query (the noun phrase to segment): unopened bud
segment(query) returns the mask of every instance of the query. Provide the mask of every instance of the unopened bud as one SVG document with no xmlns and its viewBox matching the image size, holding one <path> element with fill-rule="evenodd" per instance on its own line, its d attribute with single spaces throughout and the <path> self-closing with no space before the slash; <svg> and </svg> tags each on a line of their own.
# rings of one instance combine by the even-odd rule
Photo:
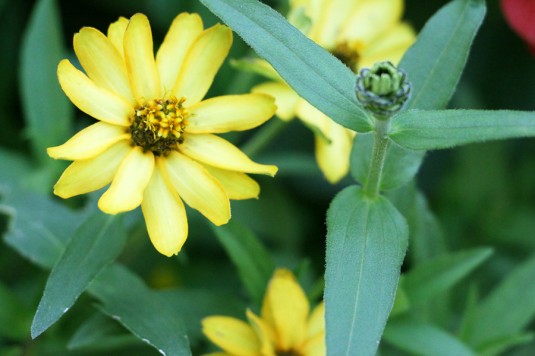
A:
<svg viewBox="0 0 535 356">
<path fill-rule="evenodd" d="M 407 76 L 405 72 L 397 68 L 391 63 L 387 61 L 375 63 L 371 69 L 366 68 L 362 69 L 357 77 L 356 86 L 356 96 L 366 109 L 373 113 L 378 119 L 385 119 L 400 111 L 410 96 L 411 86 L 407 79 Z"/>
</svg>

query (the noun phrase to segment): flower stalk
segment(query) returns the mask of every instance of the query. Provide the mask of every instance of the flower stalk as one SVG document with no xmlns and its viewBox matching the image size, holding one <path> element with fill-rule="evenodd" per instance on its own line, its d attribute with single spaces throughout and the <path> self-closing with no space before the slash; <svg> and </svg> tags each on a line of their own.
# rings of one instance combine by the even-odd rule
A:
<svg viewBox="0 0 535 356">
<path fill-rule="evenodd" d="M 411 90 L 411 85 L 405 73 L 397 68 L 391 63 L 387 61 L 375 63 L 373 67 L 362 69 L 357 77 L 356 84 L 356 97 L 375 119 L 375 126 L 374 143 L 368 176 L 363 188 L 369 197 L 376 198 L 380 191 L 381 180 L 386 158 L 387 151 L 389 143 L 388 133 L 391 117 L 400 111 L 409 98 Z"/>
<path fill-rule="evenodd" d="M 390 123 L 390 119 L 382 120 L 384 119 L 376 119 L 375 124 L 376 122 L 374 137 L 374 143 L 372 151 L 372 155 L 370 164 L 370 168 L 368 172 L 368 176 L 364 185 L 364 190 L 371 199 L 377 197 L 380 191 L 380 186 L 383 170 L 384 168 L 389 141 L 387 134 Z"/>
</svg>

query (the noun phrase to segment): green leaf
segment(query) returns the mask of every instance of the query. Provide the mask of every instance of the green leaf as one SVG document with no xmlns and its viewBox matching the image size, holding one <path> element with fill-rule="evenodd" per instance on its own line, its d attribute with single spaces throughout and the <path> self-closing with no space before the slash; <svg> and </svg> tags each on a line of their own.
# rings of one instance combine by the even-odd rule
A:
<svg viewBox="0 0 535 356">
<path fill-rule="evenodd" d="M 26 351 L 24 351 L 22 347 L 18 346 L 8 346 L 4 347 L 0 346 L 0 354 L 4 356 L 22 356 L 24 355 Z"/>
<path fill-rule="evenodd" d="M 326 324 L 326 338 L 328 355 L 373 355 L 376 351 L 387 319 L 393 305 L 402 262 L 407 248 L 408 230 L 405 220 L 386 198 L 369 199 L 359 187 L 352 186 L 345 189 L 337 195 L 331 204 L 327 216 L 327 244 L 325 282 Z"/>
<path fill-rule="evenodd" d="M 415 175 L 416 175 L 426 152 L 409 150 L 391 142 L 388 146 L 381 181 L 381 191 L 388 190 L 397 188 L 409 182 Z M 372 154 L 374 136 L 370 134 L 360 134 L 355 137 L 351 155 L 351 172 L 354 178 L 364 185 L 367 180 Z"/>
<path fill-rule="evenodd" d="M 231 220 L 228 224 L 214 229 L 216 236 L 229 255 L 232 261 L 237 268 L 243 284 L 254 302 L 260 305 L 264 295 L 267 284 L 273 273 L 275 266 L 274 262 L 269 254 L 253 232 L 235 220 Z"/>
<path fill-rule="evenodd" d="M 343 126 L 359 132 L 366 132 L 372 129 L 371 120 L 357 102 L 354 94 L 355 74 L 337 59 L 305 36 L 297 29 L 288 23 L 279 13 L 257 0 L 202 0 L 200 1 L 235 31 L 262 57 L 267 60 L 293 89 L 301 96 L 328 116 Z"/>
<path fill-rule="evenodd" d="M 25 34 L 22 46 L 20 79 L 24 113 L 27 124 L 27 133 L 30 138 L 35 156 L 43 163 L 50 165 L 58 164 L 47 157 L 46 148 L 57 145 L 67 139 L 70 133 L 73 113 L 73 107 L 62 91 L 56 76 L 56 69 L 59 62 L 65 56 L 61 23 L 61 19 L 57 5 L 54 0 L 39 0 L 35 6 Z"/>
<path fill-rule="evenodd" d="M 134 344 L 138 342 L 138 339 L 128 333 L 116 322 L 101 313 L 96 313 L 84 322 L 76 331 L 70 340 L 67 346 L 69 350 L 86 349 L 90 349 L 94 351 L 99 350 L 104 350 L 108 351 L 111 349 L 122 347 Z"/>
<path fill-rule="evenodd" d="M 503 355 L 506 350 L 513 347 L 530 342 L 535 339 L 535 334 L 531 333 L 522 333 L 516 335 L 508 336 L 503 338 L 495 339 L 489 343 L 485 345 L 478 349 L 478 355 L 485 356 L 496 356 Z"/>
<path fill-rule="evenodd" d="M 491 248 L 482 247 L 438 256 L 433 259 L 417 265 L 407 273 L 403 277 L 402 285 L 410 300 L 411 304 L 415 304 L 424 303 L 429 301 L 439 294 L 448 290 L 479 266 L 490 257 L 493 252 Z"/>
<path fill-rule="evenodd" d="M 32 166 L 31 161 L 26 158 L 26 157 L 15 151 L 11 151 L 3 149 L 0 149 L 0 190 L 5 190 L 8 186 L 21 185 L 25 184 L 21 180 L 25 180 L 32 170 Z"/>
<path fill-rule="evenodd" d="M 389 322 L 385 330 L 384 339 L 389 343 L 409 353 L 419 355 L 448 356 L 452 355 L 459 356 L 467 356 L 476 354 L 471 349 L 460 340 L 447 332 L 431 324 L 405 319 L 400 319 Z"/>
<path fill-rule="evenodd" d="M 161 354 L 170 355 L 191 355 L 188 338 L 180 315 L 180 311 L 176 309 L 157 293 L 151 290 L 136 276 L 120 265 L 114 264 L 105 269 L 90 286 L 89 292 L 102 302 L 101 311 L 118 321 L 140 339 L 158 350 Z"/>
<path fill-rule="evenodd" d="M 467 60 L 471 45 L 485 15 L 486 9 L 485 0 L 457 0 L 449 3 L 439 10 L 426 24 L 420 33 L 415 44 L 407 51 L 399 65 L 399 67 L 405 70 L 412 85 L 412 97 L 407 105 L 408 108 L 427 109 L 444 109 L 454 92 Z"/>
<path fill-rule="evenodd" d="M 535 274 L 535 255 L 513 270 L 475 309 L 473 313 L 472 320 L 468 323 L 470 327 L 466 334 L 467 342 L 475 348 L 479 348 L 493 341 L 509 336 L 517 335 L 526 327 L 535 316 L 535 284 L 533 281 Z"/>
<path fill-rule="evenodd" d="M 27 313 L 25 305 L 22 304 L 20 297 L 2 283 L 0 283 L 0 340 L 4 337 L 22 342 L 24 342 L 27 338 L 27 332 L 31 322 L 31 314 Z"/>
<path fill-rule="evenodd" d="M 7 233 L 4 237 L 6 243 L 35 264 L 48 269 L 52 268 L 63 252 L 68 241 L 84 217 L 85 212 L 76 212 L 59 203 L 39 194 L 13 189 L 5 198 L 0 208 L 0 214 L 7 215 L 10 220 Z"/>
<path fill-rule="evenodd" d="M 392 310 L 390 314 L 390 318 L 392 318 L 396 316 L 404 313 L 410 309 L 410 302 L 402 284 L 400 283 L 397 290 Z"/>
<path fill-rule="evenodd" d="M 474 110 L 455 110 L 433 111 L 410 110 L 401 113 L 394 118 L 389 135 L 392 140 L 402 146 L 414 150 L 427 150 L 448 148 L 469 143 L 474 143 L 492 140 L 522 137 L 535 137 L 535 112 L 499 110 L 494 111 Z"/>
<path fill-rule="evenodd" d="M 75 232 L 72 238 L 67 245 L 60 259 L 52 270 L 46 284 L 43 296 L 40 302 L 32 324 L 31 331 L 32 338 L 37 337 L 69 310 L 76 300 L 94 278 L 100 272 L 120 254 L 126 240 L 126 234 L 121 220 L 112 215 L 108 215 L 98 212 L 89 217 Z"/>
<path fill-rule="evenodd" d="M 245 307 L 241 298 L 237 298 L 235 294 L 230 294 L 204 289 L 193 289 L 181 287 L 181 288 L 163 290 L 157 292 L 161 297 L 165 303 L 175 310 L 180 311 L 180 316 L 186 328 L 188 337 L 191 344 L 205 339 L 202 329 L 201 321 L 204 317 L 216 315 L 223 315 L 241 318 L 245 317 Z"/>
<path fill-rule="evenodd" d="M 395 190 L 388 191 L 386 195 L 388 198 L 405 217 L 409 225 L 409 242 L 410 248 L 408 251 L 411 263 L 417 264 L 430 259 L 447 251 L 446 245 L 441 227 L 438 221 L 428 206 L 425 196 L 417 189 L 414 181 Z"/>
</svg>

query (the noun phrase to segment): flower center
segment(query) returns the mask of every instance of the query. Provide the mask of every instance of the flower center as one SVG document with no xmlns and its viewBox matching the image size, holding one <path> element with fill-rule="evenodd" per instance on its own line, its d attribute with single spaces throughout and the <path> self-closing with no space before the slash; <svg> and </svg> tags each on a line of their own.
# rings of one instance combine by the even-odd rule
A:
<svg viewBox="0 0 535 356">
<path fill-rule="evenodd" d="M 133 143 L 138 146 L 142 147 L 144 152 L 151 151 L 157 156 L 166 156 L 180 144 L 184 141 L 183 133 L 187 124 L 186 120 L 189 114 L 183 106 L 185 98 L 176 99 L 174 96 L 166 99 L 157 99 L 149 101 L 140 105 L 135 108 L 135 113 L 131 120 L 130 131 Z"/>
<path fill-rule="evenodd" d="M 346 42 L 340 42 L 331 52 L 332 54 L 348 67 L 355 73 L 357 66 L 360 56 L 356 46 L 351 46 Z"/>
</svg>

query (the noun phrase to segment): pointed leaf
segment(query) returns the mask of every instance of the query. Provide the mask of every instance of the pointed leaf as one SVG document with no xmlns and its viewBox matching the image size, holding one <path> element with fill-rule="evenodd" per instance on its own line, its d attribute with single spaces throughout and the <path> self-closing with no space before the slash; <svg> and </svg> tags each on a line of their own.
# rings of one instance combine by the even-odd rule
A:
<svg viewBox="0 0 535 356">
<path fill-rule="evenodd" d="M 329 209 L 327 219 L 327 242 L 325 284 L 326 322 L 326 334 L 327 350 L 329 355 L 374 355 L 377 349 L 388 316 L 392 308 L 402 262 L 407 248 L 408 230 L 405 220 L 386 198 L 382 197 L 372 200 L 367 197 L 360 188 L 353 186 L 345 189 L 336 196 Z"/>
<path fill-rule="evenodd" d="M 72 238 L 67 245 L 60 259 L 52 270 L 48 280 L 31 327 L 31 334 L 33 338 L 38 336 L 55 322 L 67 311 L 95 277 L 103 268 L 116 259 L 123 247 L 126 240 L 126 235 L 121 220 L 114 216 L 104 214 L 99 212 L 89 217 L 75 232 Z"/>
<path fill-rule="evenodd" d="M 455 110 L 433 111 L 412 110 L 401 113 L 394 118 L 389 135 L 393 141 L 404 147 L 415 150 L 427 150 L 448 148 L 465 144 L 502 139 L 535 136 L 535 112 L 500 110 L 493 111 L 479 110 Z"/>
<path fill-rule="evenodd" d="M 478 354 L 484 356 L 495 356 L 504 355 L 506 350 L 513 347 L 528 343 L 534 340 L 535 334 L 533 333 L 522 333 L 500 338 L 494 339 L 490 342 L 485 344 L 478 349 Z"/>
<path fill-rule="evenodd" d="M 354 94 L 355 74 L 347 67 L 321 47 L 309 39 L 274 10 L 257 0 L 201 0 L 202 3 L 241 36 L 258 54 L 269 62 L 292 88 L 301 96 L 328 116 L 340 124 L 355 131 L 364 132 L 370 131 L 372 127 L 370 119 L 357 102 Z"/>
<path fill-rule="evenodd" d="M 50 165 L 58 164 L 47 156 L 46 148 L 62 143 L 68 138 L 71 128 L 72 117 L 74 112 L 73 107 L 62 91 L 56 76 L 56 69 L 60 60 L 65 57 L 61 21 L 57 4 L 55 0 L 41 0 L 36 3 L 25 34 L 22 46 L 20 78 L 21 82 L 24 114 L 27 124 L 27 132 L 30 138 L 35 155 L 40 161 Z"/>
<path fill-rule="evenodd" d="M 401 319 L 389 322 L 385 330 L 384 338 L 389 343 L 411 354 L 421 355 L 446 356 L 454 355 L 457 356 L 468 356 L 475 355 L 475 352 L 454 336 L 436 326 L 417 321 Z"/>
<path fill-rule="evenodd" d="M 267 284 L 273 273 L 275 265 L 271 257 L 254 233 L 244 226 L 235 220 L 231 220 L 228 224 L 214 229 L 216 236 L 229 255 L 232 261 L 237 268 L 242 281 L 252 299 L 259 305 L 262 301 Z"/>
<path fill-rule="evenodd" d="M 486 11 L 485 0 L 456 0 L 449 3 L 439 10 L 426 24 L 420 33 L 415 43 L 406 53 L 398 66 L 407 71 L 409 79 L 413 86 L 412 97 L 407 105 L 408 108 L 427 109 L 441 109 L 445 108 L 455 90 L 457 84 L 464 68 L 473 40 L 483 20 Z"/>
<path fill-rule="evenodd" d="M 0 213 L 8 216 L 10 220 L 5 238 L 5 242 L 24 256 L 34 263 L 47 269 L 51 269 L 64 251 L 65 246 L 82 220 L 84 213 L 72 211 L 63 205 L 44 196 L 26 191 L 13 189 L 5 198 L 0 206 Z"/>
<path fill-rule="evenodd" d="M 535 255 L 528 260 L 513 270 L 476 308 L 473 313 L 472 319 L 469 323 L 471 329 L 467 331 L 467 342 L 474 347 L 479 348 L 493 341 L 518 334 L 526 327 L 535 316 L 535 283 L 533 283 L 535 272 Z"/>
<path fill-rule="evenodd" d="M 180 316 L 180 311 L 176 309 L 157 293 L 151 290 L 136 276 L 120 265 L 114 264 L 103 271 L 95 280 L 90 287 L 89 292 L 102 302 L 101 311 L 118 321 L 141 340 L 154 347 L 163 355 L 191 355 L 188 338 Z"/>
<path fill-rule="evenodd" d="M 133 335 L 127 334 L 126 330 L 123 328 L 115 321 L 99 312 L 98 312 L 85 321 L 76 331 L 68 343 L 68 349 L 72 350 L 83 349 L 92 349 L 105 350 L 109 351 L 111 349 L 133 344 L 139 342 Z"/>
<path fill-rule="evenodd" d="M 411 304 L 423 303 L 431 300 L 439 294 L 448 290 L 479 266 L 490 257 L 492 253 L 492 249 L 483 247 L 469 250 L 464 250 L 439 256 L 433 259 L 417 265 L 406 274 L 403 277 L 402 285 L 409 298 Z"/>
<path fill-rule="evenodd" d="M 200 289 L 196 289 L 181 287 L 180 288 L 168 289 L 156 292 L 162 297 L 164 303 L 168 304 L 174 310 L 179 311 L 181 320 L 185 326 L 190 343 L 193 344 L 201 340 L 205 340 L 205 336 L 202 332 L 202 327 L 200 320 L 207 316 L 220 315 L 233 316 L 239 318 L 244 318 L 244 307 L 243 300 L 233 293 L 224 292 L 216 290 Z"/>
</svg>

